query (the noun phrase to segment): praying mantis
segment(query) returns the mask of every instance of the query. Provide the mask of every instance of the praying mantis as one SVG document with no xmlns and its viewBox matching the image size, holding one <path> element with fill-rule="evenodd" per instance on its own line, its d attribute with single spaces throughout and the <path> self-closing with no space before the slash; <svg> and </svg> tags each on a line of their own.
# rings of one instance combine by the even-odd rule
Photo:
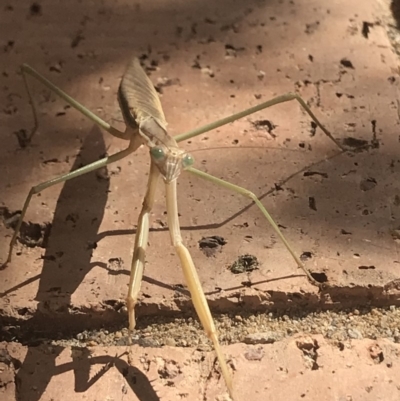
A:
<svg viewBox="0 0 400 401">
<path fill-rule="evenodd" d="M 207 335 L 212 342 L 219 362 L 221 371 L 230 395 L 234 399 L 232 378 L 220 345 L 216 328 L 192 258 L 182 240 L 178 216 L 177 193 L 177 180 L 181 172 L 184 171 L 250 198 L 257 206 L 280 238 L 298 265 L 312 284 L 319 285 L 307 270 L 289 244 L 279 228 L 256 195 L 244 188 L 218 178 L 193 167 L 194 161 L 193 157 L 178 146 L 179 142 L 192 138 L 274 105 L 295 99 L 328 138 L 334 142 L 337 147 L 344 150 L 338 141 L 323 126 L 300 96 L 294 93 L 285 94 L 240 112 L 174 137 L 170 136 L 167 131 L 167 124 L 159 97 L 151 81 L 141 66 L 138 58 L 133 58 L 128 65 L 121 81 L 118 92 L 118 101 L 126 127 L 124 131 L 120 131 L 93 113 L 48 80 L 27 64 L 22 65 L 22 75 L 32 108 L 34 121 L 32 136 L 38 127 L 37 111 L 28 84 L 28 75 L 36 79 L 93 122 L 112 135 L 120 139 L 128 141 L 128 145 L 125 149 L 73 171 L 41 183 L 32 187 L 25 201 L 10 243 L 7 259 L 0 268 L 5 268 L 11 261 L 12 255 L 25 214 L 33 196 L 47 188 L 109 165 L 130 155 L 143 145 L 148 147 L 151 161 L 147 187 L 138 221 L 132 260 L 127 303 L 130 333 L 135 329 L 135 307 L 137 303 L 144 270 L 149 231 L 149 216 L 155 200 L 155 191 L 160 177 L 165 185 L 167 213 L 167 218 L 171 241 L 179 258 L 195 310 Z"/>
</svg>

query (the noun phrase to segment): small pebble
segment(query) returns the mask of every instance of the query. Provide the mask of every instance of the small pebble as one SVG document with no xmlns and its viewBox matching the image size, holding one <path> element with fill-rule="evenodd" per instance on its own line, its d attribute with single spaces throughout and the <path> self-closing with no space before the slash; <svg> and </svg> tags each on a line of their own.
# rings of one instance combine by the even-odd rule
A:
<svg viewBox="0 0 400 401">
<path fill-rule="evenodd" d="M 354 339 L 362 339 L 363 337 L 360 331 L 356 329 L 348 329 L 348 334 L 349 338 Z"/>
<path fill-rule="evenodd" d="M 245 337 L 243 341 L 247 344 L 269 344 L 273 343 L 277 341 L 283 337 L 280 333 L 276 333 L 271 331 L 272 332 L 256 333 L 250 334 Z"/>
<path fill-rule="evenodd" d="M 165 345 L 168 346 L 174 347 L 176 346 L 176 342 L 174 338 L 170 337 L 169 337 L 165 339 Z"/>
<path fill-rule="evenodd" d="M 261 348 L 248 348 L 244 354 L 245 358 L 250 361 L 261 361 L 264 356 L 264 352 L 263 348 L 259 347 Z"/>
</svg>

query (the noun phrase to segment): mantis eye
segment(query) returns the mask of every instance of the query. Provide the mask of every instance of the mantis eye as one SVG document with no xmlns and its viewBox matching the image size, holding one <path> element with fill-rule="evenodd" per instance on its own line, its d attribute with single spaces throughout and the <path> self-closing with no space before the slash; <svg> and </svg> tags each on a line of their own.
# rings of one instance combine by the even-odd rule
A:
<svg viewBox="0 0 400 401">
<path fill-rule="evenodd" d="M 182 166 L 184 169 L 189 167 L 194 164 L 194 159 L 190 154 L 186 154 L 182 160 Z"/>
<path fill-rule="evenodd" d="M 161 147 L 155 146 L 157 147 L 152 147 L 150 151 L 151 156 L 156 160 L 161 160 L 165 157 L 165 153 Z"/>
</svg>

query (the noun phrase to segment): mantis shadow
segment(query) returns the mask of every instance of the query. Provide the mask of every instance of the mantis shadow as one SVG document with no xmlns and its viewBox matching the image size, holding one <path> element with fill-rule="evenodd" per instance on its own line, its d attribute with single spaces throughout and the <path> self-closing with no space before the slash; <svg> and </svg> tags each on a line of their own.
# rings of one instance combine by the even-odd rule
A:
<svg viewBox="0 0 400 401">
<path fill-rule="evenodd" d="M 87 348 L 71 347 L 71 353 L 72 361 L 60 365 L 56 365 L 54 355 L 58 356 L 64 351 L 64 347 L 58 346 L 50 347 L 46 346 L 47 350 L 51 348 L 51 352 L 45 352 L 39 347 L 31 347 L 28 352 L 22 367 L 19 368 L 16 377 L 16 382 L 18 391 L 17 398 L 26 401 L 30 401 L 39 400 L 48 384 L 44 371 L 51 372 L 51 377 L 64 374 L 72 370 L 74 374 L 74 390 L 77 394 L 85 392 L 101 379 L 111 368 L 116 368 L 136 396 L 139 400 L 154 401 L 159 401 L 159 398 L 150 383 L 145 374 L 138 369 L 130 365 L 122 358 L 127 352 L 113 356 L 108 355 L 92 356 L 90 352 Z M 96 373 L 92 373 L 97 365 L 102 366 Z M 127 389 L 125 385 L 121 388 L 122 393 L 126 393 Z M 31 372 L 35 372 L 32 376 Z"/>
<path fill-rule="evenodd" d="M 40 275 L 29 280 L 40 278 L 36 299 L 37 307 L 35 314 L 29 321 L 30 327 L 35 327 L 35 338 L 39 332 L 63 332 L 68 328 L 63 324 L 55 328 L 54 326 L 63 319 L 52 319 L 51 316 L 66 316 L 70 313 L 71 297 L 92 268 L 91 260 L 93 248 L 93 239 L 97 234 L 106 205 L 109 181 L 93 172 L 65 182 L 56 207 L 50 235 L 44 258 L 43 268 Z M 104 364 L 103 370 L 115 366 L 125 378 L 128 384 L 140 400 L 159 400 L 145 375 L 135 368 L 130 366 L 118 357 L 112 358 L 108 356 L 89 358 L 85 350 L 80 349 L 80 357 L 73 358 L 71 363 L 56 367 L 56 360 L 64 349 L 60 346 L 52 347 L 52 352 L 42 353 L 34 346 L 30 345 L 27 354 L 16 375 L 16 399 L 22 401 L 36 401 L 40 400 L 52 377 L 72 369 L 75 373 L 75 392 L 84 392 L 97 381 L 102 375 L 89 379 L 90 366 L 94 364 Z M 71 170 L 74 170 L 99 158 L 104 157 L 106 150 L 102 135 L 95 127 L 85 139 Z"/>
</svg>

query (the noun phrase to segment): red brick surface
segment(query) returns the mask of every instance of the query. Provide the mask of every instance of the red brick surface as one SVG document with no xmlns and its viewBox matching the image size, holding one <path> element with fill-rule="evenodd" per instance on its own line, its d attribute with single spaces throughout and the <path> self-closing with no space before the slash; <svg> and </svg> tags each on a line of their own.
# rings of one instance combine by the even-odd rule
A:
<svg viewBox="0 0 400 401">
<path fill-rule="evenodd" d="M 52 96 L 38 84 L 32 84 L 39 110 L 40 128 L 29 147 L 21 149 L 14 132 L 32 128 L 32 116 L 18 67 L 25 61 L 106 120 L 121 125 L 115 91 L 130 55 L 147 54 L 147 65 L 156 60 L 158 67 L 150 76 L 155 84 L 170 82 L 162 88 L 162 101 L 171 134 L 175 135 L 289 91 L 297 91 L 337 139 L 352 137 L 367 141 L 372 147 L 367 151 L 341 154 L 319 129 L 313 137 L 309 118 L 294 102 L 275 107 L 182 144 L 195 155 L 197 167 L 256 192 L 299 254 L 312 252 L 306 266 L 312 271 L 325 273 L 332 288 L 322 295 L 309 285 L 255 206 L 245 199 L 184 174 L 179 181 L 179 203 L 184 240 L 192 254 L 213 311 L 235 312 L 302 307 L 399 304 L 399 168 L 398 60 L 387 37 L 381 3 L 338 0 L 327 2 L 311 0 L 301 2 L 279 1 L 146 1 L 65 2 L 44 0 L 36 3 L 6 1 L 1 7 L 0 110 L 0 209 L 4 215 L 20 210 L 31 186 L 123 148 L 125 143 L 100 132 L 93 124 Z M 17 245 L 12 262 L 0 275 L 0 308 L 3 325 L 18 324 L 30 318 L 39 320 L 46 330 L 56 325 L 58 329 L 98 327 L 127 320 L 114 306 L 126 297 L 135 226 L 145 188 L 149 161 L 144 149 L 108 168 L 108 176 L 92 174 L 49 189 L 33 199 L 25 221 L 52 227 L 46 248 Z M 320 400 L 398 400 L 396 369 L 384 363 L 375 365 L 368 357 L 368 340 L 342 352 L 325 344 L 320 370 L 307 370 L 293 339 L 284 343 L 263 347 L 264 359 L 250 362 L 243 356 L 248 347 L 240 344 L 225 348 L 235 361 L 235 385 L 240 399 L 294 400 L 313 397 Z M 118 371 L 126 372 L 125 362 L 116 362 L 94 385 L 80 393 L 74 374 L 71 350 L 47 350 L 42 347 L 29 349 L 35 356 L 16 375 L 10 366 L 1 372 L 6 400 L 15 400 L 15 385 L 24 387 L 19 400 L 68 398 L 94 400 L 133 399 L 135 391 Z M 149 367 L 136 372 L 147 393 L 138 399 L 193 399 L 212 400 L 226 390 L 211 370 L 211 355 L 199 364 L 194 350 L 164 348 L 159 350 L 137 349 L 139 355 L 147 355 Z M 165 206 L 161 189 L 153 211 L 147 265 L 137 315 L 155 315 L 191 309 L 190 298 L 175 289 L 184 281 L 166 229 Z M 226 267 L 247 252 L 260 260 L 260 268 L 248 275 L 233 275 Z M 223 236 L 228 243 L 213 257 L 206 257 L 197 246 L 200 238 L 215 235 Z M 158 366 L 175 360 L 182 370 L 171 387 L 157 372 Z M 93 349 L 100 362 L 91 377 L 123 349 Z M 0 261 L 5 259 L 12 232 L 0 220 Z M 24 360 L 27 349 L 15 343 L 6 346 L 18 361 Z M 276 126 L 271 133 L 253 127 L 257 120 L 269 120 Z M 397 347 L 384 342 L 396 366 Z"/>
</svg>

